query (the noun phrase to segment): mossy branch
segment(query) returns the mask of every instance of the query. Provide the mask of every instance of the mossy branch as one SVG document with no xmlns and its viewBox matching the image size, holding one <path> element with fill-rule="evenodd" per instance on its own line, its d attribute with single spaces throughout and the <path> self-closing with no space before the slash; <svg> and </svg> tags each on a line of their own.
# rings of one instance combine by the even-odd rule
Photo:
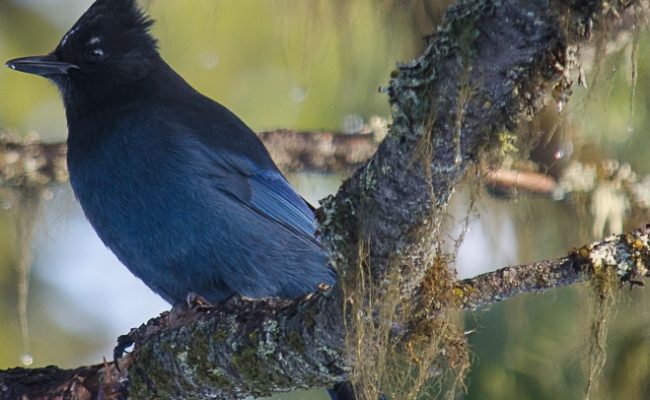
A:
<svg viewBox="0 0 650 400">
<path fill-rule="evenodd" d="M 501 301 L 520 293 L 527 293 L 565 286 L 583 281 L 595 272 L 599 274 L 606 270 L 611 270 L 620 281 L 631 285 L 642 284 L 645 277 L 650 277 L 650 242 L 647 227 L 623 234 L 615 235 L 600 241 L 572 250 L 567 256 L 552 260 L 547 260 L 525 265 L 504 268 L 469 279 L 459 281 L 455 289 L 461 307 L 465 309 L 475 309 Z"/>
<path fill-rule="evenodd" d="M 128 335 L 135 343 L 135 351 L 120 360 L 120 370 L 112 362 L 67 371 L 52 367 L 29 370 L 19 368 L 0 372 L 0 398 L 18 398 L 39 399 L 42 394 L 76 396 L 85 393 L 115 395 L 128 393 L 131 398 L 177 398 L 208 397 L 238 399 L 303 388 L 332 386 L 347 376 L 350 360 L 345 350 L 341 309 L 341 294 L 334 289 L 297 302 L 270 300 L 235 300 L 204 312 L 184 316 L 183 320 L 174 320 L 167 312 L 134 330 Z M 519 294 L 568 285 L 587 279 L 591 274 L 611 270 L 624 282 L 633 284 L 650 275 L 650 240 L 647 229 L 641 229 L 571 250 L 566 257 L 502 269 L 458 282 L 455 291 L 461 308 L 472 311 Z M 408 332 L 395 329 L 392 342 L 408 337 Z"/>
</svg>

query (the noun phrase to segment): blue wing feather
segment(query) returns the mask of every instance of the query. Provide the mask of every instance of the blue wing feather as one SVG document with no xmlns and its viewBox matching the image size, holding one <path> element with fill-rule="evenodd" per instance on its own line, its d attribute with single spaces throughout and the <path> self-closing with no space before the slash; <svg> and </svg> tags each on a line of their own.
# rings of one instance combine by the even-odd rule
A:
<svg viewBox="0 0 650 400">
<path fill-rule="evenodd" d="M 183 121 L 182 130 L 191 133 L 183 138 L 192 141 L 199 140 L 199 144 L 188 144 L 185 148 L 200 149 L 210 162 L 199 165 L 215 184 L 219 190 L 237 199 L 241 204 L 253 210 L 264 218 L 272 220 L 290 230 L 302 239 L 311 241 L 321 247 L 319 242 L 314 237 L 316 226 L 313 213 L 309 206 L 295 191 L 280 172 L 256 134 L 235 115 L 221 105 L 203 97 L 203 101 L 192 104 L 206 108 L 196 112 L 202 118 L 189 118 Z M 213 116 L 211 129 L 206 129 L 205 115 Z M 212 163 L 212 169 L 204 169 Z M 173 107 L 168 111 L 174 113 Z"/>
<path fill-rule="evenodd" d="M 285 224 L 297 229 L 303 234 L 313 237 L 316 229 L 313 213 L 305 202 L 293 189 L 282 175 L 275 171 L 270 171 L 266 170 L 249 178 L 249 182 L 251 186 L 251 204 L 257 209 L 269 217 L 285 225 Z"/>
<path fill-rule="evenodd" d="M 213 178 L 218 176 L 217 183 L 219 189 L 234 197 L 240 202 L 265 218 L 272 220 L 295 234 L 297 238 L 321 247 L 320 243 L 315 238 L 316 225 L 313 212 L 304 200 L 292 187 L 279 171 L 257 166 L 249 159 L 228 153 L 210 153 L 211 158 L 218 172 L 213 174 Z"/>
</svg>

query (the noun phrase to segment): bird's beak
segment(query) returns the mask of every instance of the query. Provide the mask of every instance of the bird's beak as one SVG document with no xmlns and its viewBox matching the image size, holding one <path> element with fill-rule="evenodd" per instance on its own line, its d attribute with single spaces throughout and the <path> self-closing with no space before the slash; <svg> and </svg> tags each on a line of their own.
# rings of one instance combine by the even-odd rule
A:
<svg viewBox="0 0 650 400">
<path fill-rule="evenodd" d="M 50 77 L 63 75 L 67 75 L 70 70 L 80 68 L 77 66 L 70 63 L 59 61 L 54 54 L 49 54 L 49 55 L 18 58 L 6 62 L 6 66 L 14 70 L 46 77 Z"/>
</svg>

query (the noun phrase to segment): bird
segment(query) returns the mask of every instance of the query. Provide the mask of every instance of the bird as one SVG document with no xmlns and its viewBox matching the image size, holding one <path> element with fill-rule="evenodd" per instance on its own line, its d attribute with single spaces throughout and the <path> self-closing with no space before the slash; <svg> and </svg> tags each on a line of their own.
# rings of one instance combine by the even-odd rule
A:
<svg viewBox="0 0 650 400">
<path fill-rule="evenodd" d="M 298 299 L 336 284 L 337 272 L 318 237 L 314 210 L 294 189 L 280 171 L 255 133 L 229 109 L 198 92 L 165 62 L 150 31 L 153 21 L 134 0 L 96 0 L 61 39 L 55 50 L 47 55 L 17 58 L 5 63 L 10 69 L 48 78 L 59 90 L 63 99 L 68 127 L 67 160 L 71 187 L 87 218 L 102 241 L 133 274 L 174 307 L 180 307 L 197 298 L 213 305 L 233 297 Z"/>
</svg>

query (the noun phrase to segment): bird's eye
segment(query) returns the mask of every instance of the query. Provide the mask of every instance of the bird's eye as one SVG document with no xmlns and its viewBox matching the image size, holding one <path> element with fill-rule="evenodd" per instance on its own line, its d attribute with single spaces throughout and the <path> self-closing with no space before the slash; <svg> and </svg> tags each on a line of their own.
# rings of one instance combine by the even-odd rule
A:
<svg viewBox="0 0 650 400">
<path fill-rule="evenodd" d="M 94 63 L 98 63 L 104 60 L 106 56 L 105 52 L 102 48 L 94 47 L 96 48 L 91 48 L 86 51 L 85 58 L 89 61 Z"/>
</svg>

